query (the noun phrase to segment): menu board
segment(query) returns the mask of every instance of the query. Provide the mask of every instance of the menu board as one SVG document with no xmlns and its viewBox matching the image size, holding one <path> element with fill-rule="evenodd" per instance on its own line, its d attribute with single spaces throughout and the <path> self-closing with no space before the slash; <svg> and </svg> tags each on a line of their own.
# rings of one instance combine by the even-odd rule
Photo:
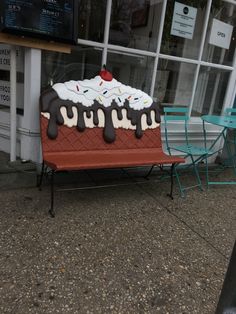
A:
<svg viewBox="0 0 236 314">
<path fill-rule="evenodd" d="M 75 0 L 0 0 L 0 11 L 1 31 L 21 35 L 35 37 L 62 42 L 75 43 L 77 35 L 77 29 L 75 21 L 74 14 L 76 11 L 75 5 L 77 1 Z"/>
</svg>

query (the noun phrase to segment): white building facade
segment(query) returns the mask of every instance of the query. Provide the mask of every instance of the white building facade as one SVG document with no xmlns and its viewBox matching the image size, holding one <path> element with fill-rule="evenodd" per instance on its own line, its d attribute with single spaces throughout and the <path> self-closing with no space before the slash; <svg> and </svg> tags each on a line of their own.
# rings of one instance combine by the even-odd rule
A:
<svg viewBox="0 0 236 314">
<path fill-rule="evenodd" d="M 191 139 L 196 144 L 202 142 L 202 125 L 201 114 L 222 114 L 226 108 L 233 106 L 236 90 L 236 64 L 235 51 L 236 33 L 235 29 L 236 19 L 236 1 L 230 0 L 181 0 L 177 1 L 169 0 L 88 0 L 79 1 L 78 19 L 79 27 L 79 35 L 77 44 L 69 54 L 36 49 L 17 47 L 16 55 L 16 103 L 17 111 L 16 122 L 12 121 L 10 91 L 11 46 L 0 44 L 0 151 L 10 152 L 12 144 L 16 146 L 16 155 L 20 158 L 37 162 L 41 161 L 39 122 L 39 94 L 54 83 L 67 81 L 71 79 L 78 80 L 89 79 L 97 75 L 104 63 L 115 78 L 123 83 L 142 90 L 151 95 L 155 101 L 159 103 L 161 108 L 165 106 L 185 106 L 189 107 Z M 181 124 L 173 124 L 171 134 L 173 142 L 181 142 L 183 136 Z M 211 142 L 219 134 L 220 128 L 209 124 L 208 129 L 208 138 Z M 16 123 L 16 139 L 12 139 L 11 123 Z"/>
</svg>

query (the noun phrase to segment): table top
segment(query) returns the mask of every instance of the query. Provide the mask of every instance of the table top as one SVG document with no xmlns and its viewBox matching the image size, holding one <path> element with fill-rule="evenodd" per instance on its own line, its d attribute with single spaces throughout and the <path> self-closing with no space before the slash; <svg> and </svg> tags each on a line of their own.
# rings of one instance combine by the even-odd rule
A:
<svg viewBox="0 0 236 314">
<path fill-rule="evenodd" d="M 236 116 L 226 116 L 208 115 L 205 115 L 201 116 L 202 120 L 209 123 L 220 126 L 227 128 L 236 129 Z"/>
</svg>

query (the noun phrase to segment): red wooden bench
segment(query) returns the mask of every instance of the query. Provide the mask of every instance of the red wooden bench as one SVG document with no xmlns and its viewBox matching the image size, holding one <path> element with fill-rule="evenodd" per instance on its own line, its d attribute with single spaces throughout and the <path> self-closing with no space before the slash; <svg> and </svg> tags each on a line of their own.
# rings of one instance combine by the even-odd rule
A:
<svg viewBox="0 0 236 314">
<path fill-rule="evenodd" d="M 86 169 L 111 168 L 136 167 L 137 166 L 171 165 L 171 172 L 170 170 L 171 180 L 170 195 L 172 198 L 173 190 L 173 173 L 175 164 L 184 162 L 184 159 L 176 156 L 170 156 L 163 152 L 161 139 L 160 126 L 150 129 L 145 130 L 141 136 L 135 136 L 135 130 L 120 128 L 115 129 L 115 140 L 104 140 L 104 127 L 85 128 L 82 130 L 77 126 L 69 127 L 63 124 L 63 120 L 58 112 L 58 108 L 65 105 L 67 103 L 59 99 L 55 90 L 51 89 L 42 94 L 40 99 L 41 109 L 40 123 L 41 127 L 41 136 L 43 160 L 39 186 L 42 184 L 42 179 L 46 166 L 51 169 L 51 206 L 49 212 L 54 218 L 54 173 L 62 171 L 70 171 Z M 68 116 L 73 117 L 70 113 L 68 108 Z M 75 105 L 70 100 L 69 105 Z M 80 107 L 77 108 L 79 113 Z M 56 113 L 56 117 L 52 116 Z"/>
</svg>

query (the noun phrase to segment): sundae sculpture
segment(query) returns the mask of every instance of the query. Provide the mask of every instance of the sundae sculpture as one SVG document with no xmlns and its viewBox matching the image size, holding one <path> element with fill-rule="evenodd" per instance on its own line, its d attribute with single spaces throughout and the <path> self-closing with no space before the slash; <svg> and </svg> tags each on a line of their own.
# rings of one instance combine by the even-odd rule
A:
<svg viewBox="0 0 236 314">
<path fill-rule="evenodd" d="M 58 130 L 62 125 L 67 127 L 76 129 L 76 132 L 84 132 L 88 129 L 95 128 L 103 128 L 103 137 L 106 143 L 113 143 L 116 139 L 116 133 L 118 129 L 124 129 L 133 132 L 135 139 L 141 139 L 146 129 L 154 129 L 159 127 L 160 117 L 158 105 L 154 103 L 151 97 L 142 91 L 123 84 L 114 79 L 111 73 L 104 67 L 97 76 L 89 80 L 77 81 L 70 81 L 63 83 L 56 83 L 41 95 L 41 115 L 48 120 L 47 135 L 50 139 L 56 139 L 58 135 Z"/>
</svg>

